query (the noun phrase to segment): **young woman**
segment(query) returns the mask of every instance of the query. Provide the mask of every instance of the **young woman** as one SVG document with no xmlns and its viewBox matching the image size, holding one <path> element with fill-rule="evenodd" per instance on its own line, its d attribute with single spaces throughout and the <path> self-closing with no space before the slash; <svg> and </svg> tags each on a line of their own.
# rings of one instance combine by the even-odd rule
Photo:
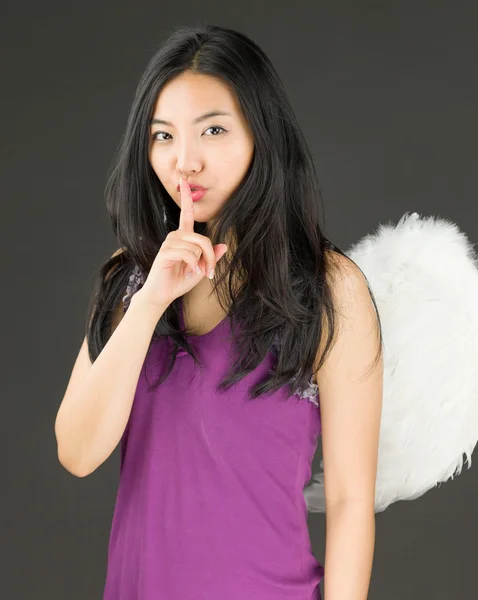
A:
<svg viewBox="0 0 478 600">
<path fill-rule="evenodd" d="M 375 300 L 363 273 L 321 232 L 320 191 L 310 153 L 276 71 L 263 51 L 243 34 L 222 27 L 206 26 L 196 29 L 178 28 L 154 55 L 139 83 L 120 150 L 106 190 L 107 207 L 121 248 L 101 267 L 89 307 L 86 334 L 59 410 L 55 427 L 61 464 L 80 478 L 96 470 L 121 442 L 121 473 L 109 547 L 104 600 L 320 600 L 320 582 L 324 576 L 326 600 L 366 599 L 374 547 L 374 501 L 382 391 L 382 336 Z M 303 489 L 311 477 L 311 464 L 321 433 L 327 496 L 326 569 L 315 558 L 311 550 Z"/>
</svg>

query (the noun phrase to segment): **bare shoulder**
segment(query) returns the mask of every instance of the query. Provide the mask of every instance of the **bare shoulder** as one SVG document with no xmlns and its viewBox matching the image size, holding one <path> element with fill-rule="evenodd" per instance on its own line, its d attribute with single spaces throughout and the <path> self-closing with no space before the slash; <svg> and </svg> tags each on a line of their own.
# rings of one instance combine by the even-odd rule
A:
<svg viewBox="0 0 478 600">
<path fill-rule="evenodd" d="M 367 279 L 362 271 L 356 263 L 347 257 L 337 253 L 333 253 L 334 255 L 328 263 L 327 278 L 333 299 L 334 307 L 338 317 L 345 319 L 349 319 L 353 316 L 359 316 L 356 311 L 358 310 L 362 311 L 362 317 L 364 311 L 373 315 L 375 310 L 373 304 Z"/>
<path fill-rule="evenodd" d="M 328 280 L 331 284 L 334 290 L 338 290 L 345 281 L 356 282 L 359 286 L 361 282 L 367 284 L 363 273 L 353 260 L 337 252 L 327 251 L 327 263 L 328 267 L 327 272 Z"/>
<path fill-rule="evenodd" d="M 327 267 L 326 276 L 330 291 L 334 316 L 334 332 L 327 358 L 321 369 L 322 374 L 327 371 L 327 362 L 329 366 L 340 351 L 339 337 L 343 341 L 348 338 L 342 334 L 347 330 L 354 330 L 358 332 L 360 328 L 372 328 L 376 318 L 374 306 L 370 295 L 367 281 L 362 271 L 351 259 L 336 252 L 327 252 Z M 330 323 L 325 313 L 322 325 L 322 333 L 314 369 L 316 383 L 319 376 L 317 371 L 320 360 L 325 351 L 326 346 L 330 333 Z"/>
</svg>

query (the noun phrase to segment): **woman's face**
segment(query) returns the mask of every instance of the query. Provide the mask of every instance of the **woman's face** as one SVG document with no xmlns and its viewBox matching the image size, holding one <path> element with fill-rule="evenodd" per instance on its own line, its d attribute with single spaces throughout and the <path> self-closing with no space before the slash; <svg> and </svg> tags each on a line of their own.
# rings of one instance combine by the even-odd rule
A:
<svg viewBox="0 0 478 600">
<path fill-rule="evenodd" d="M 195 221 L 202 222 L 211 221 L 243 179 L 252 161 L 254 146 L 252 133 L 235 96 L 224 82 L 210 76 L 185 72 L 168 82 L 159 95 L 154 108 L 150 131 L 150 142 L 149 159 L 153 169 L 166 190 L 180 208 L 181 202 L 178 188 L 180 175 L 184 175 L 191 187 L 196 184 L 208 189 L 203 198 L 194 203 Z M 229 114 L 210 116 L 194 122 L 207 113 L 214 113 L 220 111 Z"/>
</svg>

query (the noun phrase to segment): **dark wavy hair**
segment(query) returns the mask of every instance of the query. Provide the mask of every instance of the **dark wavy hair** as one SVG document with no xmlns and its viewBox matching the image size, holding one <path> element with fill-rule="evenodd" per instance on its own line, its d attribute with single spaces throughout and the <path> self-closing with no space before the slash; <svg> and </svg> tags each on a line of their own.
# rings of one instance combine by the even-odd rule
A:
<svg viewBox="0 0 478 600">
<path fill-rule="evenodd" d="M 226 241 L 226 235 L 232 231 L 237 244 L 229 264 L 224 255 L 217 264 L 214 292 L 229 318 L 240 323 L 241 333 L 233 336 L 238 357 L 218 389 L 223 390 L 238 382 L 261 363 L 279 335 L 280 346 L 275 367 L 270 376 L 249 390 L 249 400 L 289 384 L 289 396 L 307 387 L 317 359 L 317 354 L 327 320 L 327 341 L 317 368 L 322 366 L 334 340 L 335 326 L 333 299 L 328 274 L 334 266 L 334 253 L 349 257 L 325 237 L 320 228 L 322 198 L 311 155 L 277 72 L 262 49 L 241 32 L 218 26 L 205 25 L 195 28 L 177 27 L 153 56 L 138 84 L 122 139 L 105 190 L 106 204 L 115 234 L 123 250 L 110 258 L 103 264 L 96 278 L 88 309 L 87 336 L 90 360 L 95 361 L 111 334 L 113 314 L 122 301 L 133 268 L 137 266 L 146 276 L 159 249 L 169 232 L 178 228 L 180 209 L 166 191 L 149 163 L 150 121 L 158 95 L 170 80 L 186 71 L 219 78 L 233 90 L 253 133 L 254 153 L 248 172 L 215 218 L 214 231 L 208 233 L 213 245 Z M 199 362 L 180 325 L 179 298 L 170 304 L 156 325 L 151 342 L 160 337 L 172 339 L 173 345 L 167 372 L 160 373 L 157 386 L 171 373 L 180 346 Z M 375 299 L 367 282 L 377 316 L 380 345 L 375 363 L 381 357 L 382 330 Z M 194 222 L 194 231 L 205 235 L 207 223 Z M 236 279 L 244 284 L 238 290 L 233 283 Z M 227 291 L 222 283 L 227 279 Z"/>
</svg>

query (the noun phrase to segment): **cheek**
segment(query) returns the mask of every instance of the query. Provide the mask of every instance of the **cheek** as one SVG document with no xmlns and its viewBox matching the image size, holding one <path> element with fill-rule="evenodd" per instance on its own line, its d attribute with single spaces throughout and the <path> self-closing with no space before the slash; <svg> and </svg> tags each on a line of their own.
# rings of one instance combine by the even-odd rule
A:
<svg viewBox="0 0 478 600">
<path fill-rule="evenodd" d="M 245 173 L 248 169 L 251 163 L 252 157 L 250 153 L 248 148 L 243 148 L 242 152 L 237 153 L 237 154 L 234 158 L 234 165 L 238 176 L 242 178 Z"/>
<path fill-rule="evenodd" d="M 153 170 L 160 180 L 164 180 L 167 169 L 167 167 L 162 159 L 161 161 L 158 156 L 153 153 L 150 157 L 150 163 Z"/>
<path fill-rule="evenodd" d="M 253 148 L 251 146 L 248 140 L 244 139 L 240 139 L 233 145 L 231 147 L 230 158 L 239 163 L 248 163 L 251 157 Z"/>
</svg>

